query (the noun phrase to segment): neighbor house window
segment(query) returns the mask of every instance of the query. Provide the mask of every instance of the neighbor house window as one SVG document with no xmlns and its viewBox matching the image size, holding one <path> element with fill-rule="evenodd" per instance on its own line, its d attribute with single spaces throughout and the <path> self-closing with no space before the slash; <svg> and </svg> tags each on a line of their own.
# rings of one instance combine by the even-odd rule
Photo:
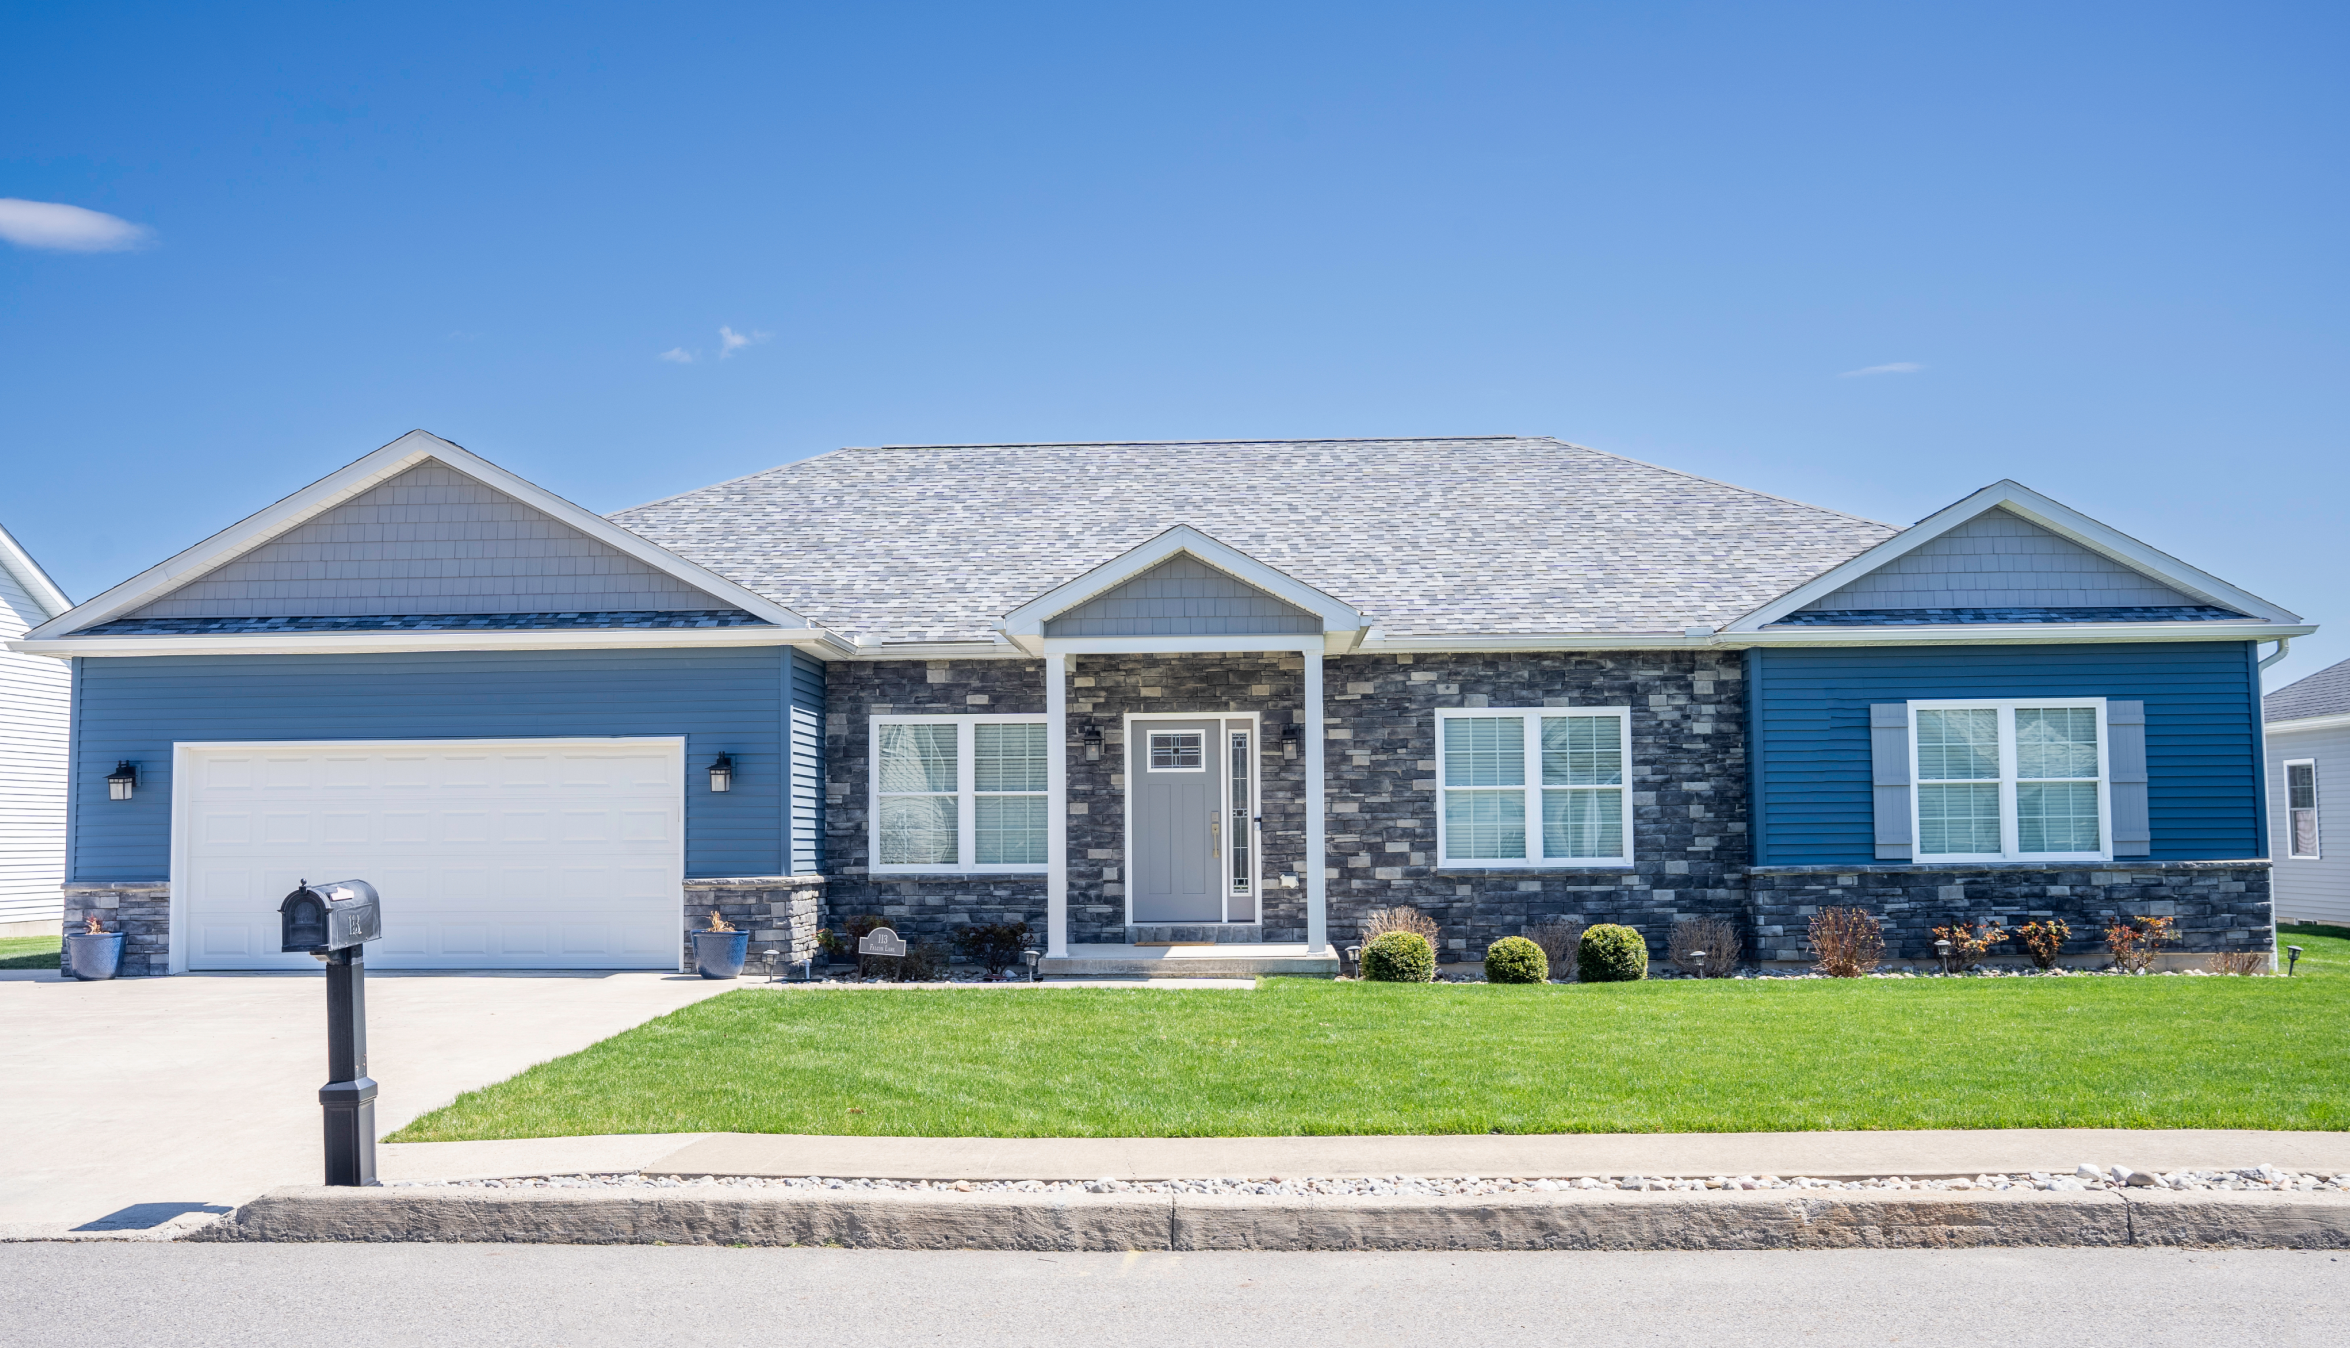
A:
<svg viewBox="0 0 2350 1348">
<path fill-rule="evenodd" d="M 1911 703 L 1917 852 L 1919 859 L 1998 860 L 2022 858 L 2103 859 L 2108 843 L 2103 700 Z"/>
<path fill-rule="evenodd" d="M 1570 709 L 1460 709 L 1437 713 L 1438 825 L 1441 865 L 1457 868 L 1521 868 L 1630 865 L 1631 853 L 1629 711 L 1623 708 Z"/>
<path fill-rule="evenodd" d="M 2320 859 L 2320 835 L 2315 760 L 2297 760 L 2284 763 L 2288 833 L 2288 857 L 2294 859 Z"/>
<path fill-rule="evenodd" d="M 1048 747 L 1045 721 L 1038 717 L 982 716 L 875 716 L 872 726 L 872 849 L 876 872 L 1041 871 L 1046 865 Z"/>
</svg>

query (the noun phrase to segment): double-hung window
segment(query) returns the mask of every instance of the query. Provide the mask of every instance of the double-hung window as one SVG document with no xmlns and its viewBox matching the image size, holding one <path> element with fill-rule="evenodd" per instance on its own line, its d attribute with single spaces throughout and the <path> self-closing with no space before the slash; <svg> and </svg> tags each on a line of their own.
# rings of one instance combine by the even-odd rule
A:
<svg viewBox="0 0 2350 1348">
<path fill-rule="evenodd" d="M 1042 872 L 1047 866 L 1048 754 L 1046 722 L 1038 717 L 998 715 L 964 716 L 881 716 L 873 718 L 871 750 L 871 845 L 874 873 Z"/>
<path fill-rule="evenodd" d="M 1487 709 L 1446 709 L 1437 713 L 1439 864 L 1451 868 L 1549 868 L 1630 865 L 1632 852 L 1629 712 L 1627 708 Z"/>
<path fill-rule="evenodd" d="M 2321 859 L 2316 771 L 2314 760 L 2292 760 L 2284 763 L 2287 817 L 2287 854 L 2289 859 Z"/>
<path fill-rule="evenodd" d="M 1921 860 L 2106 859 L 2111 852 L 2104 700 L 2100 699 L 1998 701 L 1920 701 L 1910 703 L 1917 858 Z"/>
</svg>

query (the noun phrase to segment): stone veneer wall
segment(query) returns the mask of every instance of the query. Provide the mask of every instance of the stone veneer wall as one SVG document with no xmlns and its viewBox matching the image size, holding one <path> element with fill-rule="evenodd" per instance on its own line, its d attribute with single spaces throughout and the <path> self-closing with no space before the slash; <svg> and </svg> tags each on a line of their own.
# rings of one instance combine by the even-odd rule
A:
<svg viewBox="0 0 2350 1348">
<path fill-rule="evenodd" d="M 82 932 L 86 918 L 95 913 L 107 931 L 124 932 L 126 937 L 117 976 L 158 976 L 167 974 L 170 919 L 169 883 L 163 882 L 69 882 L 63 886 L 63 931 Z M 60 978 L 72 977 L 61 969 Z"/>
<path fill-rule="evenodd" d="M 1071 657 L 1070 720 L 1072 739 L 1080 744 L 1088 719 L 1102 731 L 1103 747 L 1097 761 L 1075 753 L 1070 766 L 1070 938 L 1073 943 L 1126 943 L 1124 862 L 1124 717 L 1131 713 L 1260 713 L 1261 893 L 1258 932 L 1246 938 L 1270 943 L 1305 941 L 1305 888 L 1279 888 L 1281 873 L 1302 873 L 1304 858 L 1304 761 L 1283 736 L 1283 728 L 1302 716 L 1304 656 L 1294 652 Z M 1180 939 L 1214 939 L 1216 926 L 1166 928 Z M 1247 934 L 1251 929 L 1234 925 L 1223 931 Z"/>
<path fill-rule="evenodd" d="M 689 879 L 684 882 L 684 932 L 681 968 L 688 973 L 699 971 L 692 931 L 707 929 L 709 913 L 715 908 L 729 924 L 752 932 L 745 970 L 768 971 L 765 949 L 781 949 L 781 963 L 788 966 L 815 955 L 821 901 L 826 882 L 821 876 L 785 876 Z"/>
<path fill-rule="evenodd" d="M 1025 921 L 1039 944 L 1045 939 L 1047 879 L 1042 875 L 872 876 L 869 871 L 870 716 L 885 714 L 1045 713 L 1042 660 L 995 660 L 835 662 L 826 665 L 825 851 L 820 865 L 828 880 L 823 905 L 823 925 L 838 927 L 849 917 L 878 913 L 907 940 L 926 939 L 951 948 L 953 928 L 974 923 Z"/>
<path fill-rule="evenodd" d="M 1748 878 L 1752 917 L 1750 957 L 1763 961 L 1808 962 L 1808 921 L 1823 907 L 1861 907 L 1883 923 L 1887 959 L 1929 962 L 1935 958 L 1932 927 L 1996 918 L 2010 928 L 2025 920 L 2060 918 L 2072 929 L 2061 955 L 2069 963 L 2107 964 L 2103 936 L 2105 925 L 2124 916 L 2172 916 L 2180 941 L 2172 950 L 2181 955 L 2274 948 L 2268 862 L 2123 862 L 2064 867 L 1968 864 L 1933 864 L 1897 867 L 1772 866 L 1753 869 Z M 2026 955 L 2019 941 L 2010 940 L 1991 949 L 1995 963 L 2015 963 Z"/>
<path fill-rule="evenodd" d="M 1348 656 L 1327 661 L 1330 936 L 1340 945 L 1352 940 L 1365 912 L 1398 904 L 1415 905 L 1439 924 L 1445 959 L 1478 958 L 1489 942 L 1547 921 L 1615 922 L 1637 927 L 1660 958 L 1673 923 L 1687 917 L 1720 916 L 1745 926 L 1743 869 L 1749 858 L 1743 669 L 1736 655 L 1706 651 Z M 1436 869 L 1436 710 L 1441 708 L 1631 707 L 1634 866 L 1622 869 Z"/>
</svg>

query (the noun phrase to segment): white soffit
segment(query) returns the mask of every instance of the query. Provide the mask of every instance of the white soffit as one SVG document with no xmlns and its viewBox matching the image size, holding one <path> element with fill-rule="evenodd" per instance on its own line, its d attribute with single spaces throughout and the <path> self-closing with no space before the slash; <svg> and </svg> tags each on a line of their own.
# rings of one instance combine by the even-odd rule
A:
<svg viewBox="0 0 2350 1348">
<path fill-rule="evenodd" d="M 1043 628 L 1048 620 L 1138 576 L 1177 554 L 1185 554 L 1319 617 L 1327 638 L 1342 638 L 1347 649 L 1367 623 L 1359 610 L 1187 525 L 1175 525 L 1153 538 L 1012 610 L 995 626 L 1010 640 L 1032 654 L 1045 650 Z M 1233 649 L 1234 636 L 1210 639 L 1168 638 L 1159 640 L 1197 641 L 1202 648 Z"/>
<path fill-rule="evenodd" d="M 312 518 L 429 459 L 471 476 L 658 570 L 665 572 L 782 628 L 813 628 L 811 621 L 644 538 L 428 432 L 417 429 L 25 634 L 28 640 L 56 637 L 116 618 L 297 527 Z"/>
<path fill-rule="evenodd" d="M 54 619 L 72 609 L 71 601 L 4 527 L 0 527 L 0 569 L 5 569 L 23 588 L 47 618 Z"/>
<path fill-rule="evenodd" d="M 2001 480 L 1931 515 L 1905 531 L 1725 626 L 1723 634 L 1756 632 L 1989 511 L 2003 508 L 2090 551 L 2156 580 L 2202 602 L 2273 623 L 2298 623 L 2300 617 L 2010 480 Z"/>
</svg>

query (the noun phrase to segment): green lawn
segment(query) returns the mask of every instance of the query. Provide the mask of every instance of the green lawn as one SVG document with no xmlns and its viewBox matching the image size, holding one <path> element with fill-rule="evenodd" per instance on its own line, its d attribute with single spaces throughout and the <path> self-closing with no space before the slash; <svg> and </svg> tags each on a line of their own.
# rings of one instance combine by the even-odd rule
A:
<svg viewBox="0 0 2350 1348">
<path fill-rule="evenodd" d="M 2295 945 L 2302 947 L 2303 954 L 2294 970 L 2298 976 L 2350 978 L 2350 927 L 2316 924 L 2286 924 L 2279 927 L 2277 968 L 2282 971 L 2288 966 L 2284 946 Z"/>
<path fill-rule="evenodd" d="M 0 969 L 53 969 L 59 967 L 60 938 L 56 936 L 37 936 L 33 937 L 0 937 Z"/>
<path fill-rule="evenodd" d="M 2215 978 L 1656 982 L 1591 986 L 1389 985 L 1273 979 L 1254 991 L 739 991 L 690 1007 L 461 1099 L 398 1132 L 395 1142 L 688 1130 L 958 1136 L 1147 1136 L 2066 1127 L 2350 1128 L 2350 943 L 2295 939 L 2307 949 L 2300 978 Z"/>
</svg>

